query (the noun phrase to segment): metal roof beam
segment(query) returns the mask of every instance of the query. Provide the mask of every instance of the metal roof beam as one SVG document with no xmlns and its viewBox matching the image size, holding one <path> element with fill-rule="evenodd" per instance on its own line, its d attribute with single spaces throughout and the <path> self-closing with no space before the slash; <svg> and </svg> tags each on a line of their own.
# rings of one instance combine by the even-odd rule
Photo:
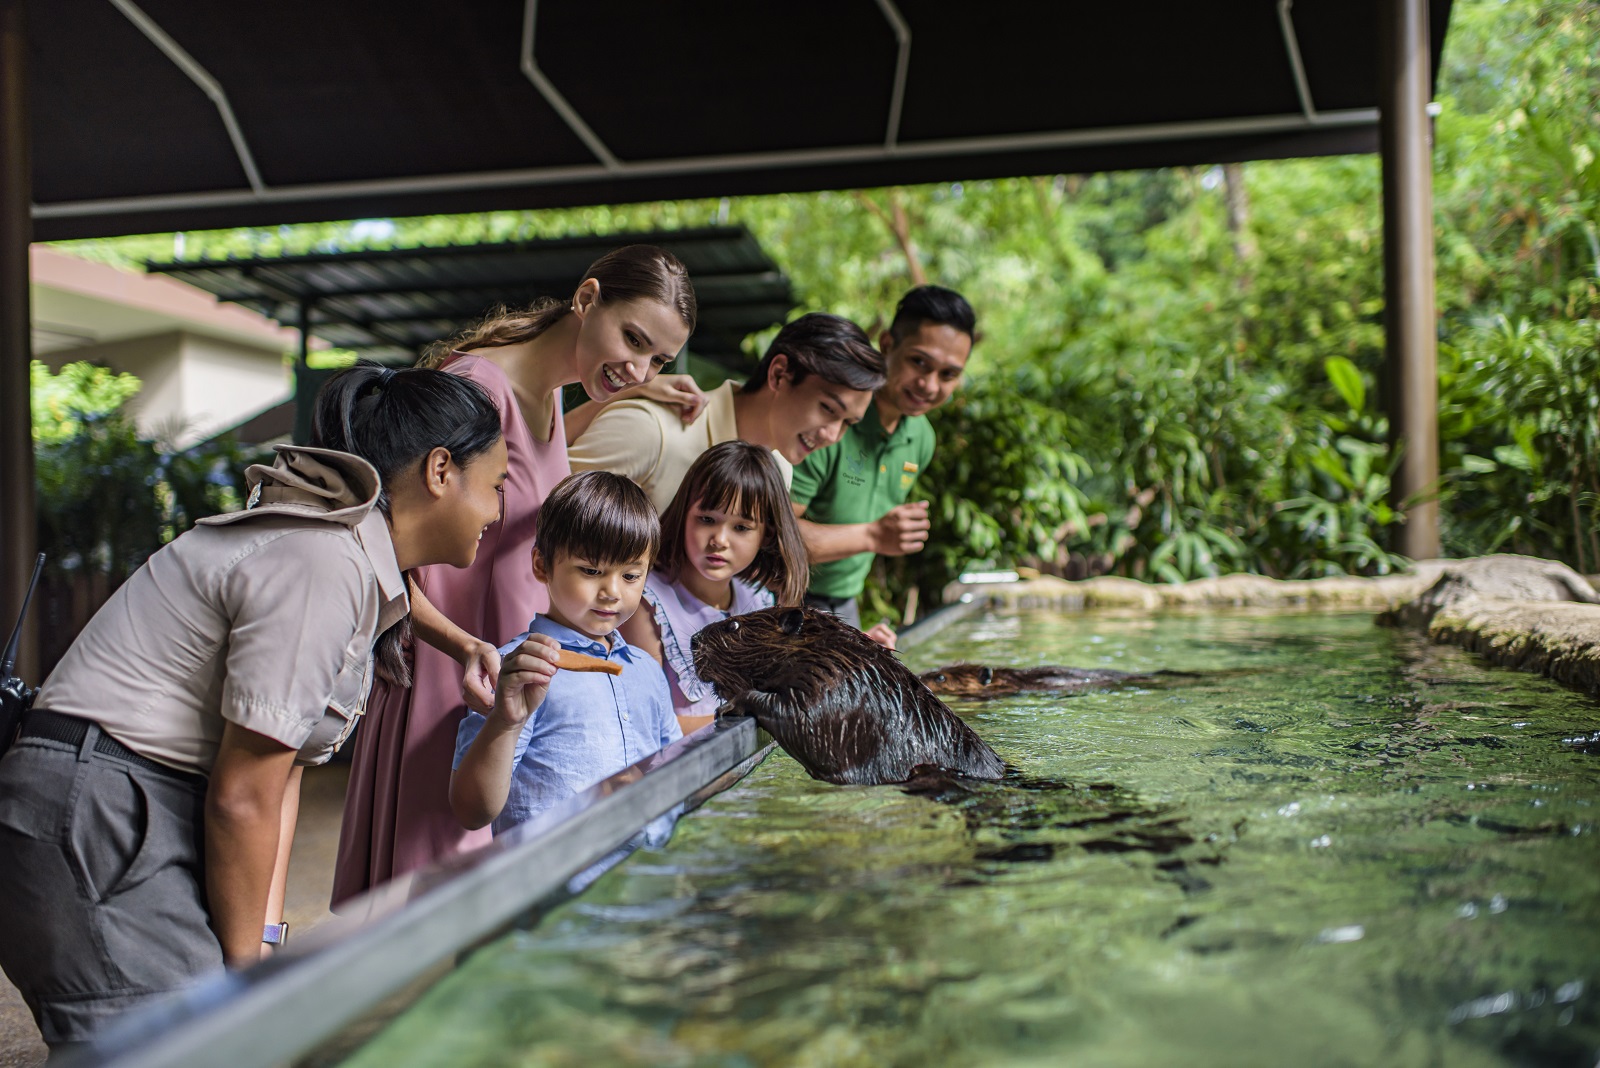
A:
<svg viewBox="0 0 1600 1068">
<path fill-rule="evenodd" d="M 1324 121 L 1315 108 L 1309 82 L 1305 71 L 1291 12 L 1293 0 L 1278 0 L 1277 8 L 1280 26 L 1303 114 L 1309 123 L 1319 124 Z"/>
<path fill-rule="evenodd" d="M 245 267 L 240 274 L 260 290 L 259 294 L 246 299 L 259 300 L 264 297 L 280 302 L 297 305 L 308 299 L 315 299 L 316 294 L 300 292 L 288 289 L 261 277 L 253 267 Z"/>
<path fill-rule="evenodd" d="M 521 71 L 569 127 L 584 143 L 608 171 L 616 171 L 623 165 L 582 118 L 539 67 L 535 58 L 535 28 L 538 0 L 526 0 L 522 38 Z"/>
<path fill-rule="evenodd" d="M 742 224 L 695 227 L 666 231 L 626 231 L 604 234 L 581 234 L 500 242 L 484 242 L 468 245 L 437 245 L 292 254 L 278 257 L 239 257 L 146 263 L 150 271 L 218 269 L 225 270 L 264 266 L 280 267 L 306 265 L 381 262 L 398 259 L 434 259 L 465 256 L 542 256 L 568 249 L 587 248 L 608 251 L 623 243 L 665 243 L 678 248 L 702 243 L 724 248 L 733 243 L 750 252 L 765 266 L 770 263 L 756 240 Z"/>
<path fill-rule="evenodd" d="M 109 0 L 113 5 L 190 78 L 213 103 L 219 114 L 253 193 L 260 195 L 268 188 L 262 179 L 251 151 L 225 92 L 218 81 L 152 19 L 130 0 Z"/>
<path fill-rule="evenodd" d="M 884 145 L 887 150 L 893 150 L 898 142 L 911 46 L 911 34 L 909 26 L 892 0 L 876 0 L 877 4 L 894 32 L 897 42 L 897 61 L 887 121 Z"/>
<path fill-rule="evenodd" d="M 82 200 L 34 206 L 35 220 L 135 213 L 156 210 L 188 210 L 387 195 L 434 194 L 624 179 L 741 172 L 774 168 L 878 163 L 893 160 L 933 159 L 1239 136 L 1291 134 L 1317 128 L 1347 126 L 1376 126 L 1379 114 L 1374 107 L 1318 112 L 1315 123 L 1302 114 L 1256 116 L 935 140 L 896 144 L 893 149 L 878 145 L 747 153 L 619 163 L 616 168 L 581 165 L 278 186 L 259 193 L 233 190 Z"/>
<path fill-rule="evenodd" d="M 359 287 L 316 289 L 309 291 L 319 300 L 334 300 L 350 297 L 372 297 L 501 290 L 514 288 L 560 292 L 574 285 L 571 278 L 564 275 L 561 279 L 513 277 L 485 281 L 432 284 L 424 282 L 411 282 Z M 777 284 L 786 280 L 780 271 L 749 272 L 704 270 L 690 272 L 698 292 L 703 283 L 711 282 L 713 287 L 723 280 L 731 282 L 747 281 L 752 284 Z M 207 289 L 203 283 L 184 276 L 185 264 L 149 264 L 146 269 L 154 273 L 168 274 L 188 284 Z M 218 300 L 239 302 L 261 300 L 264 294 L 228 291 L 214 292 Z M 294 296 L 270 298 L 293 301 L 301 298 Z"/>
</svg>

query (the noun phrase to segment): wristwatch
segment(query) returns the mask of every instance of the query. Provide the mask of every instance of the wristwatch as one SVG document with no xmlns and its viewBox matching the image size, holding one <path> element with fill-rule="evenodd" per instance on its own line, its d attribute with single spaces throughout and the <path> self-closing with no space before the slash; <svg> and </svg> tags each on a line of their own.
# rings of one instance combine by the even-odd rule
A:
<svg viewBox="0 0 1600 1068">
<path fill-rule="evenodd" d="M 265 924 L 263 931 L 263 943 L 279 947 L 286 945 L 289 923 L 285 921 L 277 924 Z"/>
</svg>

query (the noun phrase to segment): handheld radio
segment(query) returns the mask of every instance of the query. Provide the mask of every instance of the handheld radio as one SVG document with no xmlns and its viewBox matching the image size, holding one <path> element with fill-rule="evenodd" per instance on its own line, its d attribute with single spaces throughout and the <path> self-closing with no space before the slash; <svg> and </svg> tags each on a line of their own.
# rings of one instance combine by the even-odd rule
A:
<svg viewBox="0 0 1600 1068">
<path fill-rule="evenodd" d="M 29 687 L 14 672 L 24 621 L 34 593 L 40 579 L 46 555 L 40 552 L 37 558 L 29 585 L 15 626 L 0 663 L 0 756 L 6 752 L 15 737 L 23 716 L 31 706 L 37 690 Z"/>
</svg>

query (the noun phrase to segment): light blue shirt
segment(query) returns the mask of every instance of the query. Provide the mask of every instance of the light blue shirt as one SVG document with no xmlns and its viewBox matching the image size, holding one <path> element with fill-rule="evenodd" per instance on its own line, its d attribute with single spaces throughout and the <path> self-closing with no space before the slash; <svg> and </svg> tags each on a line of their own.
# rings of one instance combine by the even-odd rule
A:
<svg viewBox="0 0 1600 1068">
<path fill-rule="evenodd" d="M 563 648 L 620 663 L 622 674 L 557 670 L 543 702 L 522 728 L 513 757 L 513 772 L 506 805 L 491 827 L 498 835 L 661 749 L 682 736 L 674 711 L 667 678 L 654 658 L 630 645 L 616 632 L 611 646 L 543 617 L 535 617 L 526 631 L 499 649 L 504 658 L 532 634 L 552 636 Z M 458 767 L 487 718 L 473 711 L 460 723 L 453 767 Z"/>
</svg>

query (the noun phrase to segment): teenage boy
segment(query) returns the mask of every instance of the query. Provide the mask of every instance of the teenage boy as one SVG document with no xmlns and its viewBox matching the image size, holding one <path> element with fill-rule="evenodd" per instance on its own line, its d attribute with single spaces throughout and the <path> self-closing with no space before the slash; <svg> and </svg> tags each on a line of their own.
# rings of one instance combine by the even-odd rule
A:
<svg viewBox="0 0 1600 1068">
<path fill-rule="evenodd" d="M 907 555 L 921 550 L 930 531 L 926 501 L 907 502 L 916 482 L 933 456 L 935 439 L 926 413 L 947 402 L 959 384 L 977 336 L 974 311 L 960 293 L 928 284 L 914 289 L 901 298 L 891 325 L 879 339 L 887 362 L 887 379 L 862 419 L 847 431 L 837 447 L 815 452 L 795 469 L 790 492 L 813 566 L 806 603 L 833 612 L 859 628 L 858 599 L 875 555 Z M 893 631 L 881 623 L 868 634 L 893 648 Z"/>
<path fill-rule="evenodd" d="M 688 424 L 682 423 L 678 409 L 646 399 L 617 400 L 605 405 L 578 439 L 569 445 L 568 456 L 573 471 L 604 470 L 626 475 L 645 488 L 657 509 L 664 512 L 693 461 L 704 451 L 727 440 L 743 440 L 772 450 L 787 486 L 794 466 L 815 451 L 840 440 L 846 428 L 860 421 L 885 378 L 884 360 L 858 325 L 835 315 L 811 312 L 786 325 L 773 340 L 756 371 L 737 393 L 731 380 L 711 391 L 704 409 Z"/>
<path fill-rule="evenodd" d="M 533 567 L 536 579 L 548 586 L 550 609 L 499 651 L 503 658 L 494 707 L 488 716 L 470 712 L 459 728 L 449 799 L 453 814 L 470 830 L 491 823 L 497 835 L 681 738 L 666 677 L 654 658 L 626 643 L 617 629 L 637 610 L 649 571 L 660 546 L 658 514 L 642 490 L 628 479 L 605 472 L 589 472 L 564 479 L 544 502 L 537 517 Z M 563 649 L 620 665 L 620 674 L 556 669 L 555 659 Z"/>
</svg>

